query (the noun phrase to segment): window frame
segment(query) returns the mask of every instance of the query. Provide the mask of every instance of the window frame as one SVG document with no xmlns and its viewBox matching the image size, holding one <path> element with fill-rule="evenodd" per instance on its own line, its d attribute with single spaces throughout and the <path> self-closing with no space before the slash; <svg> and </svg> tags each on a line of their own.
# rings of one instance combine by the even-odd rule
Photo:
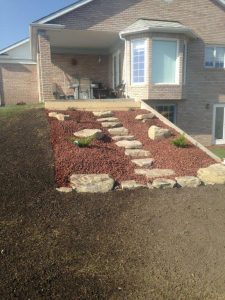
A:
<svg viewBox="0 0 225 300">
<path fill-rule="evenodd" d="M 135 38 L 131 40 L 131 48 L 130 46 L 131 52 L 131 59 L 130 63 L 131 69 L 130 67 L 131 73 L 130 80 L 131 86 L 143 86 L 147 84 L 147 69 L 148 65 L 147 56 L 147 38 Z M 134 69 L 133 68 L 134 63 L 133 48 L 134 43 L 138 41 L 144 41 L 144 81 L 142 82 L 134 82 L 134 78 L 133 73 Z"/>
<path fill-rule="evenodd" d="M 225 45 L 212 44 L 214 45 L 207 44 L 206 46 L 205 44 L 204 53 L 204 68 L 207 69 L 224 70 L 225 68 Z M 224 48 L 224 66 L 222 68 L 218 67 L 216 67 L 216 48 Z M 213 66 L 206 66 L 206 49 L 208 48 L 214 48 L 214 55 Z"/>
<path fill-rule="evenodd" d="M 173 121 L 169 120 L 168 118 L 164 116 L 166 118 L 171 122 L 174 124 L 178 123 L 177 122 L 177 104 L 175 103 L 171 103 L 159 102 L 157 103 L 153 105 L 152 105 L 155 110 L 161 114 L 162 113 L 158 111 L 157 108 L 157 107 L 161 106 L 165 107 L 163 106 L 173 107 L 174 109 L 174 117 Z"/>
<path fill-rule="evenodd" d="M 151 70 L 151 81 L 152 85 L 166 85 L 175 86 L 180 85 L 180 57 L 179 53 L 180 45 L 180 39 L 176 38 L 157 37 L 153 37 L 155 38 L 152 38 L 152 53 Z M 154 41 L 176 41 L 177 45 L 176 58 L 176 68 L 175 83 L 154 83 L 153 80 L 153 58 L 154 60 L 153 53 L 153 45 Z"/>
</svg>

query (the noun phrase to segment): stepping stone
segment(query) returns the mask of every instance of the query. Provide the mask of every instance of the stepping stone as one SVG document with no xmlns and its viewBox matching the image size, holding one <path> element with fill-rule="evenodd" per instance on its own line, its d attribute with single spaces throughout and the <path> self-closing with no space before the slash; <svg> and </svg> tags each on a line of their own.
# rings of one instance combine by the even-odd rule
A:
<svg viewBox="0 0 225 300">
<path fill-rule="evenodd" d="M 80 138 L 87 138 L 91 137 L 95 135 L 96 137 L 96 139 L 101 139 L 103 136 L 103 134 L 101 130 L 99 129 L 85 129 L 74 133 L 74 136 Z"/>
<path fill-rule="evenodd" d="M 201 180 L 199 178 L 192 176 L 184 176 L 182 177 L 177 177 L 175 178 L 179 187 L 197 187 L 201 185 Z"/>
<path fill-rule="evenodd" d="M 210 184 L 225 184 L 225 166 L 221 164 L 213 164 L 206 168 L 202 168 L 198 170 L 197 175 L 200 180 L 205 184 L 207 185 Z"/>
<path fill-rule="evenodd" d="M 114 117 L 111 117 L 107 118 L 102 118 L 96 120 L 99 122 L 118 122 L 119 120 L 119 119 Z"/>
<path fill-rule="evenodd" d="M 146 168 L 151 167 L 154 161 L 155 160 L 151 158 L 148 158 L 144 159 L 136 159 L 132 160 L 133 163 L 142 168 Z"/>
<path fill-rule="evenodd" d="M 111 135 L 117 136 L 121 136 L 128 135 L 128 129 L 127 129 L 123 127 L 120 127 L 116 128 L 112 128 L 108 130 Z"/>
<path fill-rule="evenodd" d="M 151 156 L 151 153 L 149 151 L 137 149 L 128 149 L 125 151 L 125 155 L 133 157 L 147 157 Z"/>
<path fill-rule="evenodd" d="M 73 174 L 70 178 L 70 182 L 73 189 L 74 189 L 79 193 L 105 193 L 112 190 L 114 186 L 115 182 L 109 175 L 105 174 Z"/>
<path fill-rule="evenodd" d="M 127 180 L 129 181 L 125 181 L 121 182 L 121 186 L 122 190 L 133 190 L 139 188 L 146 188 L 146 186 L 138 183 L 134 180 Z"/>
<path fill-rule="evenodd" d="M 102 127 L 105 128 L 117 128 L 122 126 L 123 125 L 119 122 L 105 122 L 101 123 Z"/>
<path fill-rule="evenodd" d="M 100 112 L 93 112 L 94 116 L 100 118 L 106 118 L 114 116 L 112 115 L 114 114 L 110 111 L 102 111 Z"/>
<path fill-rule="evenodd" d="M 169 179 L 155 179 L 152 184 L 152 187 L 160 189 L 164 189 L 173 188 L 176 186 L 176 181 Z"/>
<path fill-rule="evenodd" d="M 61 188 L 56 188 L 57 191 L 61 193 L 69 193 L 73 191 L 73 189 L 68 187 L 59 187 Z"/>
<path fill-rule="evenodd" d="M 171 136 L 171 133 L 169 129 L 164 129 L 157 126 L 151 126 L 148 131 L 148 135 L 150 139 L 155 140 L 159 140 L 163 139 L 168 138 Z"/>
<path fill-rule="evenodd" d="M 171 176 L 175 174 L 175 172 L 173 170 L 169 169 L 135 169 L 135 174 L 139 175 L 143 175 L 147 177 L 147 178 L 162 177 L 167 176 Z"/>
<path fill-rule="evenodd" d="M 56 117 L 58 113 L 56 112 L 51 112 L 47 115 L 50 117 L 56 118 Z"/>
<path fill-rule="evenodd" d="M 127 149 L 138 149 L 142 148 L 142 143 L 138 141 L 134 140 L 135 141 L 120 141 L 116 142 L 116 144 L 119 148 L 120 147 Z"/>
<path fill-rule="evenodd" d="M 145 120 L 152 119 L 156 116 L 152 113 L 147 113 L 149 114 L 145 114 L 137 115 L 135 119 L 138 120 Z"/>
<path fill-rule="evenodd" d="M 118 141 L 123 141 L 124 140 L 131 141 L 135 139 L 135 137 L 131 135 L 130 136 L 128 135 L 126 136 L 113 136 L 112 139 L 113 140 L 117 142 Z"/>
<path fill-rule="evenodd" d="M 71 117 L 69 115 L 59 114 L 57 114 L 56 116 L 56 120 L 57 119 L 60 121 L 64 121 L 69 119 Z"/>
</svg>

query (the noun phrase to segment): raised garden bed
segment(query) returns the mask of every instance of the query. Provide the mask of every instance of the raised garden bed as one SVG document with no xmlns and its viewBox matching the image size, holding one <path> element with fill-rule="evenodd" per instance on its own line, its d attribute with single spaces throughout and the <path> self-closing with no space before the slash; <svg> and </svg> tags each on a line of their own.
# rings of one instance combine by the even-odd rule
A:
<svg viewBox="0 0 225 300">
<path fill-rule="evenodd" d="M 135 174 L 137 167 L 131 161 L 130 157 L 126 156 L 123 148 L 119 148 L 111 138 L 107 129 L 102 127 L 100 122 L 97 121 L 92 112 L 80 111 L 67 111 L 66 114 L 70 116 L 70 120 L 61 122 L 53 118 L 48 118 L 50 126 L 50 138 L 54 152 L 55 166 L 55 177 L 57 186 L 69 186 L 69 179 L 72 174 L 109 174 L 116 182 L 118 186 L 122 181 L 131 180 L 135 180 L 139 183 L 144 184 L 151 181 L 144 176 Z M 198 169 L 208 166 L 216 162 L 197 147 L 189 143 L 188 148 L 178 148 L 171 144 L 172 140 L 180 135 L 170 128 L 172 135 L 170 138 L 157 141 L 150 140 L 148 136 L 148 130 L 150 126 L 154 125 L 165 128 L 169 128 L 158 119 L 151 119 L 144 123 L 134 118 L 139 114 L 148 113 L 144 110 L 134 110 L 132 111 L 114 112 L 114 117 L 118 118 L 124 127 L 128 129 L 130 135 L 134 136 L 136 140 L 140 141 L 143 145 L 142 149 L 150 151 L 152 159 L 154 157 L 154 168 L 165 169 L 171 169 L 175 171 L 175 175 L 166 178 L 173 178 L 180 176 L 196 176 Z M 80 148 L 71 143 L 68 138 L 73 136 L 73 133 L 85 129 L 101 129 L 105 137 L 101 140 L 94 140 L 89 147 Z M 46 111 L 47 115 L 50 112 Z"/>
</svg>

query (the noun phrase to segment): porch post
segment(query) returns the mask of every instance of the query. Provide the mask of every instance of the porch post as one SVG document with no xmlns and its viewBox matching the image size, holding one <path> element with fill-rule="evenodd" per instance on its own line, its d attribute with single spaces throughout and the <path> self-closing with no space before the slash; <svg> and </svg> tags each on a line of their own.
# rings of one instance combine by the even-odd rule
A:
<svg viewBox="0 0 225 300">
<path fill-rule="evenodd" d="M 39 48 L 38 55 L 38 71 L 39 83 L 40 101 L 42 102 L 52 100 L 54 100 L 53 94 L 52 79 L 52 70 L 51 53 L 50 42 L 45 30 L 40 30 L 38 33 L 38 50 Z"/>
</svg>

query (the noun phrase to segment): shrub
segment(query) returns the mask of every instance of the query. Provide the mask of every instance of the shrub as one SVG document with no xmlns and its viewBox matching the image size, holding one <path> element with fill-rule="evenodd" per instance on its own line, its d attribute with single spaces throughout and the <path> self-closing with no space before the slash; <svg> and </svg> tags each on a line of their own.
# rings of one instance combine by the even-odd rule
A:
<svg viewBox="0 0 225 300">
<path fill-rule="evenodd" d="M 17 102 L 16 106 L 17 104 L 18 106 L 21 105 L 26 105 L 26 103 L 22 101 L 21 102 Z"/>
<path fill-rule="evenodd" d="M 173 140 L 172 141 L 171 143 L 175 146 L 179 148 L 186 148 L 188 146 L 188 142 L 187 139 L 186 139 L 184 134 L 181 135 L 177 138 Z"/>
<path fill-rule="evenodd" d="M 87 147 L 96 139 L 96 135 L 95 135 L 88 137 L 84 138 L 68 137 L 67 140 L 71 142 L 75 145 L 81 148 L 83 148 Z"/>
</svg>

